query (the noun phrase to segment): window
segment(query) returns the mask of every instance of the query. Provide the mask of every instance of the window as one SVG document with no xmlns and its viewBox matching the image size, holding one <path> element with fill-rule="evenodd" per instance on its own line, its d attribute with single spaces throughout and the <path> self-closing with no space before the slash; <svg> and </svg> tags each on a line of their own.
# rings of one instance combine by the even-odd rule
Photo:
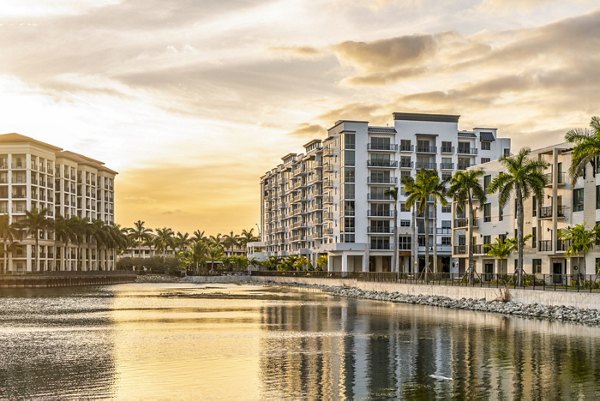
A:
<svg viewBox="0 0 600 401">
<path fill-rule="evenodd" d="M 583 211 L 584 207 L 584 197 L 583 188 L 579 188 L 581 189 L 574 189 L 573 192 L 573 210 L 574 212 Z"/>
<path fill-rule="evenodd" d="M 537 238 L 537 229 L 536 227 L 532 227 L 532 239 L 531 237 L 532 243 L 532 248 L 536 248 Z"/>
<path fill-rule="evenodd" d="M 391 149 L 391 147 L 390 138 L 376 137 L 372 137 L 371 140 L 371 149 L 387 150 Z"/>
<path fill-rule="evenodd" d="M 488 203 L 484 204 L 484 222 L 490 222 L 491 220 L 491 203 Z"/>
<path fill-rule="evenodd" d="M 344 199 L 355 199 L 355 185 L 353 184 L 345 184 L 344 187 Z"/>
<path fill-rule="evenodd" d="M 441 227 L 444 229 L 451 229 L 451 220 L 442 220 Z"/>
<path fill-rule="evenodd" d="M 482 156 L 481 161 L 481 163 L 487 163 L 491 161 L 491 159 L 489 158 L 483 158 Z"/>
<path fill-rule="evenodd" d="M 503 148 L 503 156 L 506 157 L 510 156 L 510 150 L 509 148 L 505 148 L 504 150 Z"/>
<path fill-rule="evenodd" d="M 344 165 L 347 166 L 354 166 L 355 164 L 355 152 L 352 150 L 345 150 L 344 153 Z"/>
<path fill-rule="evenodd" d="M 536 217 L 537 213 L 537 199 L 535 195 L 533 195 L 532 198 L 532 217 Z"/>
<path fill-rule="evenodd" d="M 403 151 L 412 151 L 412 147 L 411 140 L 406 140 L 404 139 L 400 141 L 400 150 Z"/>
<path fill-rule="evenodd" d="M 450 213 L 452 212 L 452 208 L 451 204 L 446 205 L 448 206 L 442 206 L 441 211 L 443 213 Z"/>
<path fill-rule="evenodd" d="M 450 246 L 451 244 L 451 237 L 447 236 L 443 236 L 445 237 L 441 237 L 441 245 Z"/>
<path fill-rule="evenodd" d="M 542 260 L 540 259 L 532 259 L 532 273 L 535 274 L 541 274 L 542 270 Z"/>
<path fill-rule="evenodd" d="M 472 153 L 471 152 L 470 147 L 470 143 L 468 142 L 458 142 L 458 147 L 459 153 L 468 154 Z"/>
<path fill-rule="evenodd" d="M 355 169 L 351 167 L 347 167 L 345 168 L 344 169 L 344 182 L 351 183 L 355 182 Z"/>
<path fill-rule="evenodd" d="M 400 211 L 403 212 L 410 212 L 410 211 L 409 207 L 408 209 L 405 202 L 401 202 L 400 205 Z"/>
<path fill-rule="evenodd" d="M 347 149 L 355 149 L 355 134 L 351 134 L 347 133 L 345 134 L 344 135 L 344 148 Z"/>
<path fill-rule="evenodd" d="M 503 221 L 503 208 L 499 207 L 498 219 L 499 221 Z"/>
<path fill-rule="evenodd" d="M 344 215 L 347 216 L 354 216 L 355 214 L 355 202 L 353 201 L 345 201 L 344 204 Z"/>
<path fill-rule="evenodd" d="M 491 237 L 490 235 L 487 235 L 483 236 L 483 243 L 484 245 L 488 245 L 491 244 Z M 485 248 L 484 249 L 485 251 Z"/>
<path fill-rule="evenodd" d="M 389 237 L 372 237 L 371 240 L 371 249 L 390 249 L 390 244 Z"/>
<path fill-rule="evenodd" d="M 344 221 L 344 231 L 347 232 L 355 232 L 355 219 L 353 218 L 345 218 Z"/>
<path fill-rule="evenodd" d="M 481 149 L 484 150 L 490 150 L 491 148 L 491 142 L 487 141 L 482 141 L 481 144 Z"/>
<path fill-rule="evenodd" d="M 401 156 L 400 161 L 400 167 L 412 167 L 411 157 L 409 156 Z"/>
<path fill-rule="evenodd" d="M 491 175 L 485 175 L 483 179 L 483 188 L 486 193 L 487 191 L 487 189 L 491 182 Z"/>
<path fill-rule="evenodd" d="M 452 142 L 448 141 L 442 141 L 441 146 L 441 152 L 444 153 L 451 153 L 453 152 L 452 147 Z"/>
<path fill-rule="evenodd" d="M 400 227 L 409 227 L 411 226 L 410 221 L 411 220 L 400 220 Z"/>
<path fill-rule="evenodd" d="M 402 250 L 410 250 L 412 247 L 412 237 L 408 236 L 399 236 L 398 240 L 399 244 L 399 249 Z"/>
<path fill-rule="evenodd" d="M 600 209 L 600 186 L 596 186 L 596 209 Z"/>
</svg>

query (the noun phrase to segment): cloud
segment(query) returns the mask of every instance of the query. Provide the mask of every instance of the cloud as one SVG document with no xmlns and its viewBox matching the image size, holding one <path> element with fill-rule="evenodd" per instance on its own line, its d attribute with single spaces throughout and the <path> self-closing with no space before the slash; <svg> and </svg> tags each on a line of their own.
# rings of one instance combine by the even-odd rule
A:
<svg viewBox="0 0 600 401">
<path fill-rule="evenodd" d="M 302 123 L 296 127 L 296 129 L 291 132 L 292 135 L 302 137 L 311 138 L 309 139 L 323 137 L 326 133 L 326 128 L 318 124 Z"/>
<path fill-rule="evenodd" d="M 309 46 L 272 46 L 268 49 L 274 53 L 290 55 L 296 57 L 307 58 L 321 57 L 324 54 L 322 50 L 318 48 Z"/>
</svg>

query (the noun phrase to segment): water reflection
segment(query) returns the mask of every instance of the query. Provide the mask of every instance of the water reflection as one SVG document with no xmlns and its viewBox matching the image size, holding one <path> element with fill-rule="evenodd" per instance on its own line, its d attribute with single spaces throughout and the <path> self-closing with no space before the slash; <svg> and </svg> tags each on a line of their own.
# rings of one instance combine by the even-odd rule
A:
<svg viewBox="0 0 600 401">
<path fill-rule="evenodd" d="M 315 291 L 228 285 L 208 286 L 147 284 L 53 291 L 0 293 L 0 399 L 42 398 L 87 398 L 137 400 L 160 399 L 218 400 L 299 399 L 550 399 L 597 399 L 600 393 L 599 329 L 579 326 L 428 307 L 337 298 Z"/>
</svg>

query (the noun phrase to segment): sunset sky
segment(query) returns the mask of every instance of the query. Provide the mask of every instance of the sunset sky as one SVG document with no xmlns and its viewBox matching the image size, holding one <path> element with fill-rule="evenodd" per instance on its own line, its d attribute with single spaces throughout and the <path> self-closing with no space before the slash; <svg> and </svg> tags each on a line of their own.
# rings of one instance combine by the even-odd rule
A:
<svg viewBox="0 0 600 401">
<path fill-rule="evenodd" d="M 461 114 L 460 127 L 467 130 L 474 126 L 499 127 L 501 135 L 513 138 L 513 147 L 538 147 L 561 141 L 566 129 L 587 126 L 591 116 L 600 114 L 600 5 L 597 0 L 460 0 L 352 1 L 332 0 L 0 0 L 0 132 L 17 132 L 103 161 L 121 173 L 117 180 L 117 221 L 126 226 L 141 218 L 151 227 L 169 226 L 177 230 L 205 229 L 210 234 L 254 227 L 259 221 L 259 177 L 292 150 L 299 152 L 309 139 L 324 137 L 325 129 L 341 118 L 359 119 L 385 125 L 394 111 L 436 112 Z"/>
</svg>

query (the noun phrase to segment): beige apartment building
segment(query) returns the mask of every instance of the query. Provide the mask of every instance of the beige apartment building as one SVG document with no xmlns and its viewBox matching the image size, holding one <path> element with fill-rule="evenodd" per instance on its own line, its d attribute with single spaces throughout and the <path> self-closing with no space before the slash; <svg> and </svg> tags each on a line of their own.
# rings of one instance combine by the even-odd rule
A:
<svg viewBox="0 0 600 401">
<path fill-rule="evenodd" d="M 530 157 L 545 160 L 549 165 L 546 171 L 547 183 L 541 200 L 534 196 L 524 201 L 524 235 L 531 235 L 524 249 L 524 269 L 527 274 L 553 274 L 552 280 L 565 281 L 564 275 L 595 274 L 600 262 L 600 250 L 596 248 L 586 255 L 584 265 L 581 258 L 565 256 L 565 252 L 570 245 L 559 237 L 559 230 L 583 223 L 589 229 L 600 221 L 600 175 L 594 173 L 590 164 L 584 178 L 579 178 L 573 186 L 568 171 L 571 165 L 572 145 L 567 142 L 531 151 Z M 474 248 L 476 271 L 485 278 L 493 274 L 513 274 L 516 266 L 516 251 L 506 260 L 496 260 L 488 255 L 485 245 L 494 242 L 497 237 L 516 237 L 516 214 L 514 197 L 509 200 L 503 209 L 499 207 L 497 194 L 488 195 L 486 204 L 477 206 L 474 231 Z M 459 213 L 453 222 L 454 239 L 453 256 L 453 272 L 461 274 L 466 270 L 468 249 L 466 238 L 467 219 Z M 485 171 L 482 184 L 485 188 L 503 169 L 502 163 L 496 161 L 477 166 Z"/>
<path fill-rule="evenodd" d="M 114 180 L 117 173 L 105 166 L 103 162 L 15 133 L 0 135 L 0 214 L 8 215 L 10 223 L 15 223 L 24 218 L 26 212 L 34 208 L 47 210 L 47 218 L 52 219 L 59 215 L 67 218 L 77 216 L 88 221 L 100 220 L 107 224 L 114 224 Z M 20 273 L 44 271 L 68 271 L 115 270 L 116 250 L 100 248 L 88 240 L 81 247 L 71 243 L 67 245 L 56 243 L 52 229 L 42 234 L 39 240 L 39 249 L 35 249 L 34 238 L 25 238 L 15 242 L 7 256 L 7 265 L 4 267 L 4 258 L 0 258 L 1 273 Z M 35 265 L 36 251 L 39 257 L 39 266 Z"/>
</svg>

